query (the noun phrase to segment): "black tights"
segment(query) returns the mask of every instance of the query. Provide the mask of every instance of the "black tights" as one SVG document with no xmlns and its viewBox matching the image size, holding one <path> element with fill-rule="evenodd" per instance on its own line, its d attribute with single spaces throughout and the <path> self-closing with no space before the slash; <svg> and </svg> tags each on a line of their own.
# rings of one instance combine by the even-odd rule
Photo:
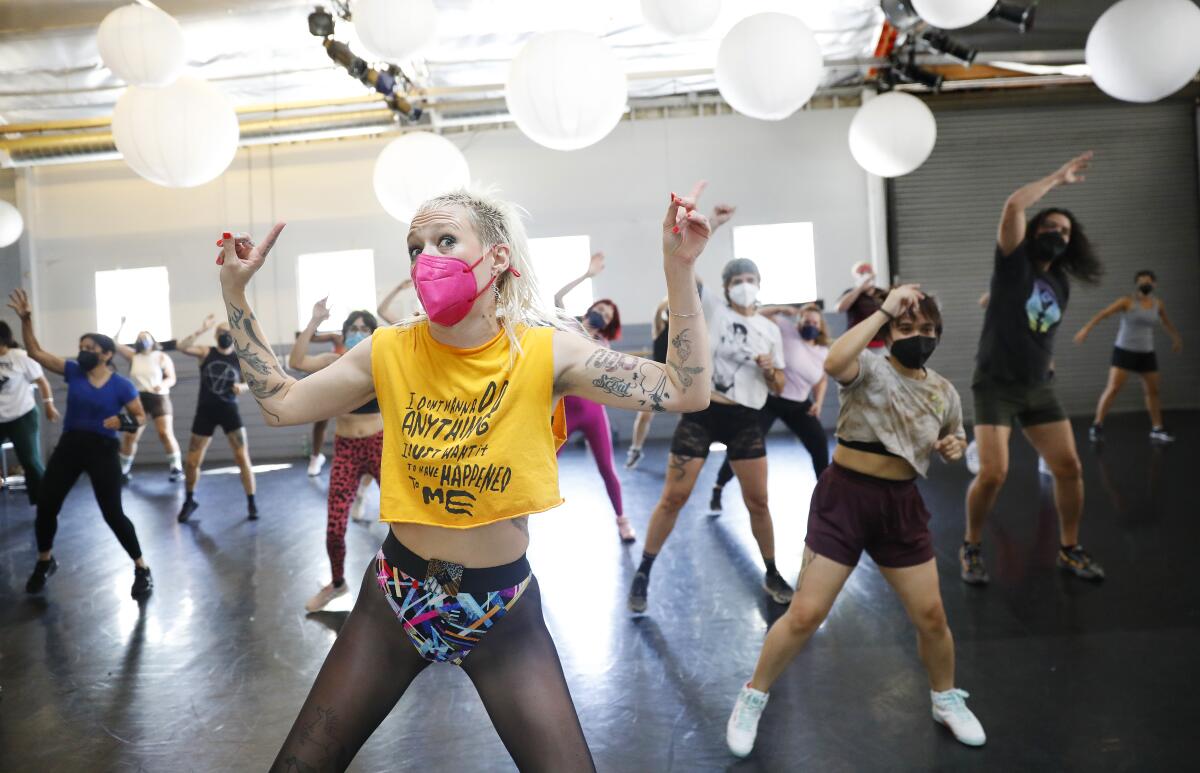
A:
<svg viewBox="0 0 1200 773">
<path fill-rule="evenodd" d="M 35 527 L 39 552 L 51 552 L 57 530 L 59 513 L 66 497 L 82 473 L 86 472 L 105 521 L 129 556 L 136 561 L 142 554 L 134 526 L 122 509 L 121 475 L 118 440 L 87 431 L 68 431 L 63 433 L 48 462 L 39 488 Z"/>
<path fill-rule="evenodd" d="M 347 618 L 271 770 L 276 771 L 343 771 L 400 699 L 412 681 L 429 663 L 417 653 L 375 579 L 375 560 L 370 561 L 353 610 Z M 563 673 L 556 649 L 542 617 L 539 587 L 535 576 L 512 609 L 465 658 L 462 667 L 474 684 L 495 728 L 517 767 L 523 771 L 595 771 L 594 766 Z M 454 760 L 446 760 L 445 768 L 455 767 Z"/>
<path fill-rule="evenodd" d="M 819 419 L 808 414 L 812 401 L 797 402 L 771 395 L 759 414 L 765 437 L 777 419 L 782 419 L 785 424 L 802 443 L 810 455 L 815 473 L 818 479 L 829 463 L 828 441 Z M 735 476 L 727 457 L 718 472 L 716 486 L 723 487 Z"/>
</svg>

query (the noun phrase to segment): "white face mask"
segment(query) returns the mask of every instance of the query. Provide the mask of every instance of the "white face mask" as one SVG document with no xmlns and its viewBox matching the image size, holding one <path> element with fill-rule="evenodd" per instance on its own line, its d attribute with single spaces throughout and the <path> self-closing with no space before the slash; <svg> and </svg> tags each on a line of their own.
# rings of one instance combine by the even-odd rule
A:
<svg viewBox="0 0 1200 773">
<path fill-rule="evenodd" d="M 746 282 L 733 286 L 728 290 L 728 294 L 731 301 L 738 306 L 749 307 L 755 303 L 759 289 L 756 285 Z"/>
</svg>

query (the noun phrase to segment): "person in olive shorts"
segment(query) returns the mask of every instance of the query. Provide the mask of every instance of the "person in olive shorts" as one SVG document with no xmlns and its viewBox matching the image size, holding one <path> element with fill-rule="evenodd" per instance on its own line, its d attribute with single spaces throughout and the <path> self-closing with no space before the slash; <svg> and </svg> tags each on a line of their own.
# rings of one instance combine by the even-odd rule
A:
<svg viewBox="0 0 1200 773">
<path fill-rule="evenodd" d="M 1081 182 L 1093 155 L 1090 151 L 1071 160 L 1049 176 L 1019 188 L 1006 201 L 1000 221 L 990 291 L 972 385 L 979 470 L 968 490 L 965 540 L 960 550 L 961 576 L 966 583 L 981 585 L 990 581 L 982 559 L 982 530 L 1008 474 L 1008 446 L 1014 422 L 1019 422 L 1024 433 L 1051 471 L 1060 523 L 1060 547 L 1057 566 L 1084 579 L 1102 581 L 1105 572 L 1079 544 L 1079 529 L 1084 499 L 1082 472 L 1070 423 L 1057 399 L 1051 370 L 1055 337 L 1069 299 L 1071 277 L 1093 283 L 1101 273 L 1101 266 L 1079 222 L 1069 210 L 1046 208 L 1027 221 L 1026 210 L 1059 186 Z"/>
<path fill-rule="evenodd" d="M 258 516 L 255 500 L 256 483 L 249 454 L 246 433 L 237 403 L 237 396 L 249 390 L 243 379 L 238 357 L 234 350 L 234 340 L 227 323 L 216 325 L 216 347 L 196 346 L 194 340 L 212 327 L 216 318 L 209 314 L 199 330 L 178 342 L 178 351 L 200 359 L 200 391 L 185 466 L 186 496 L 177 519 L 181 523 L 187 521 L 200 504 L 193 497 L 201 466 L 215 430 L 218 426 L 225 432 L 238 467 L 247 498 L 249 520 L 256 520 Z"/>
</svg>

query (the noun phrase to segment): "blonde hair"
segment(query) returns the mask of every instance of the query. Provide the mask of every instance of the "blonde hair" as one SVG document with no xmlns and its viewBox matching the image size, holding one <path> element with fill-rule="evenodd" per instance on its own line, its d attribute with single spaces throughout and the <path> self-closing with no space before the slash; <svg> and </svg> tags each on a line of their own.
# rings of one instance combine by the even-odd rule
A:
<svg viewBox="0 0 1200 773">
<path fill-rule="evenodd" d="M 804 304 L 800 311 L 799 315 L 801 324 L 803 324 L 804 315 L 811 312 L 817 314 L 819 318 L 819 335 L 815 342 L 819 346 L 829 346 L 831 342 L 823 309 L 815 303 Z"/>
<path fill-rule="evenodd" d="M 523 211 L 515 205 L 498 197 L 491 189 L 463 188 L 446 193 L 425 201 L 418 209 L 416 215 L 457 205 L 467 212 L 471 226 L 486 250 L 497 245 L 505 245 L 509 247 L 511 269 L 498 277 L 494 286 L 498 295 L 496 314 L 508 337 L 513 355 L 520 355 L 520 334 L 526 327 L 550 327 L 583 334 L 578 322 L 560 310 L 549 308 L 541 299 L 540 288 L 530 255 L 528 239 L 522 217 Z M 429 319 L 423 311 L 398 323 L 406 327 Z"/>
</svg>

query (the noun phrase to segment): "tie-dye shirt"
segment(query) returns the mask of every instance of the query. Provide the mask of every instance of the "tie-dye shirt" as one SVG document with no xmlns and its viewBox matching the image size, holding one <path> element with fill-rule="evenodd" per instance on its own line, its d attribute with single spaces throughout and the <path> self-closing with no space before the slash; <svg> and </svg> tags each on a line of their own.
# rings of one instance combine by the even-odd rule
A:
<svg viewBox="0 0 1200 773">
<path fill-rule="evenodd" d="M 858 357 L 859 373 L 854 380 L 840 388 L 840 409 L 835 435 L 844 440 L 882 444 L 888 451 L 905 460 L 922 476 L 926 476 L 934 443 L 948 435 L 965 436 L 960 398 L 954 386 L 946 379 L 927 367 L 925 379 L 908 378 L 897 371 L 887 359 L 864 351 Z"/>
</svg>

